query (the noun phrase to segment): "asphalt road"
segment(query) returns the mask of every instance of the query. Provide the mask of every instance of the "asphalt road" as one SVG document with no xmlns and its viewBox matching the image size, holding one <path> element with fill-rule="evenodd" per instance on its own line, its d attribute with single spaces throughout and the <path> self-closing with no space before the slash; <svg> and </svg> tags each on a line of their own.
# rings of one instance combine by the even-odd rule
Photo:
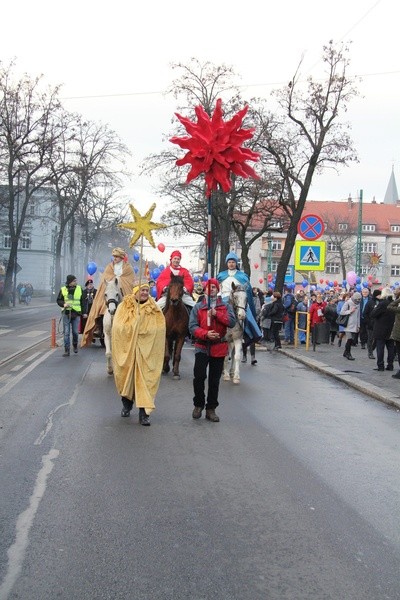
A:
<svg viewBox="0 0 400 600">
<path fill-rule="evenodd" d="M 398 572 L 400 553 L 399 411 L 281 353 L 258 351 L 258 366 L 242 365 L 240 387 L 221 381 L 220 424 L 191 420 L 193 348 L 185 345 L 181 381 L 175 383 L 170 376 L 163 377 L 150 429 L 139 426 L 135 409 L 129 419 L 120 418 L 120 403 L 111 377 L 106 376 L 104 350 L 95 346 L 64 359 L 61 348 L 51 349 L 46 343 L 2 366 L 9 376 L 0 382 L 0 453 L 1 475 L 0 508 L 0 600 L 11 599 L 207 599 L 235 600 L 296 599 L 399 599 L 400 591 Z"/>
</svg>

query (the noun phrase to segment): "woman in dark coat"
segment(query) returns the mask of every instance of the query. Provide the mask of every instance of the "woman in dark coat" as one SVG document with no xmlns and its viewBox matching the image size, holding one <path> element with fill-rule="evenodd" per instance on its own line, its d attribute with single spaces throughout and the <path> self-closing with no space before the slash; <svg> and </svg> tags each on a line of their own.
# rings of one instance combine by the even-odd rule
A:
<svg viewBox="0 0 400 600">
<path fill-rule="evenodd" d="M 380 295 L 377 296 L 378 304 L 371 312 L 371 317 L 373 320 L 373 336 L 376 344 L 377 362 L 377 368 L 374 370 L 385 371 L 384 360 L 384 350 L 386 345 L 387 351 L 387 363 L 386 370 L 393 371 L 394 352 L 394 340 L 390 339 L 395 319 L 395 313 L 387 308 L 393 299 L 393 291 L 389 288 L 383 288 Z"/>
<path fill-rule="evenodd" d="M 395 316 L 394 326 L 392 330 L 391 337 L 393 338 L 396 350 L 397 358 L 400 367 L 400 288 L 396 288 L 394 292 L 395 298 L 388 306 L 388 310 L 392 312 Z M 392 375 L 393 378 L 400 379 L 400 369 L 396 373 Z"/>
<path fill-rule="evenodd" d="M 275 344 L 274 349 L 281 349 L 280 333 L 282 326 L 282 321 L 284 310 L 282 299 L 280 292 L 274 292 L 272 296 L 271 307 L 268 312 L 268 316 L 271 320 L 271 330 L 272 334 Z"/>
</svg>

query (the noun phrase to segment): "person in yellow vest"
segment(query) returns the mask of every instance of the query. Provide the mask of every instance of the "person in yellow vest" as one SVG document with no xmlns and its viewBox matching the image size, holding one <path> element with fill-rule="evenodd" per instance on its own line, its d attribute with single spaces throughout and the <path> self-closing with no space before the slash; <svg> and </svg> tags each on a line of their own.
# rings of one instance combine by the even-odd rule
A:
<svg viewBox="0 0 400 600">
<path fill-rule="evenodd" d="M 70 356 L 70 334 L 72 330 L 73 353 L 78 353 L 78 329 L 81 315 L 83 311 L 83 298 L 81 286 L 77 285 L 77 278 L 73 275 L 67 275 L 66 282 L 61 288 L 57 298 L 57 303 L 62 309 L 63 328 L 64 338 L 64 357 Z"/>
</svg>

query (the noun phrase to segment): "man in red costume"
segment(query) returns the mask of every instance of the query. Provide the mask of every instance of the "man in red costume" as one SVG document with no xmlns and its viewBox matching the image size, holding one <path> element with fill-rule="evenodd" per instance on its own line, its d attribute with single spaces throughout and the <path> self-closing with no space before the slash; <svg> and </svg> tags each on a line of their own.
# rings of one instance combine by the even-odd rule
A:
<svg viewBox="0 0 400 600">
<path fill-rule="evenodd" d="M 183 278 L 184 284 L 184 294 L 182 299 L 184 304 L 190 307 L 192 307 L 196 304 L 191 295 L 194 287 L 194 282 L 189 272 L 186 268 L 180 266 L 180 262 L 182 257 L 180 250 L 175 250 L 171 253 L 170 260 L 170 265 L 164 269 L 156 280 L 157 298 L 157 304 L 162 310 L 165 306 L 166 302 L 166 290 L 170 282 L 171 275 L 180 276 Z"/>
</svg>

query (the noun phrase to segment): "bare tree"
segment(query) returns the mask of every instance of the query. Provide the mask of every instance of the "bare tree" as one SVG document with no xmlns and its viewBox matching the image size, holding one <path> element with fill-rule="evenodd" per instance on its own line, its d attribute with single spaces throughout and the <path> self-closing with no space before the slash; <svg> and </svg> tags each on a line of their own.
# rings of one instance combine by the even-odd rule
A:
<svg viewBox="0 0 400 600">
<path fill-rule="evenodd" d="M 211 198 L 213 243 L 211 256 L 212 272 L 215 267 L 220 270 L 225 266 L 224 260 L 234 238 L 238 238 L 242 246 L 242 261 L 245 270 L 250 273 L 248 254 L 251 244 L 268 229 L 272 214 L 261 200 L 271 196 L 271 191 L 276 184 L 265 170 L 260 169 L 261 181 L 256 184 L 251 180 L 244 180 L 232 176 L 232 188 L 228 194 L 219 190 L 213 193 Z M 206 241 L 208 222 L 208 202 L 205 196 L 204 176 L 200 176 L 188 185 L 183 183 L 185 174 L 174 165 L 179 156 L 175 148 L 170 147 L 167 151 L 147 157 L 143 166 L 144 172 L 152 173 L 159 172 L 161 183 L 158 193 L 169 200 L 171 207 L 163 216 L 163 221 L 169 224 L 177 236 L 186 233 L 201 235 Z M 188 110 L 193 114 L 195 106 L 200 104 L 210 117 L 213 112 L 217 99 L 221 97 L 226 98 L 224 106 L 225 117 L 229 118 L 247 103 L 239 95 L 238 89 L 232 82 L 234 75 L 233 69 L 224 65 L 217 67 L 208 62 L 203 64 L 193 58 L 187 65 L 179 64 L 172 66 L 180 71 L 180 77 L 174 80 L 169 90 L 178 100 L 185 101 L 184 107 L 180 107 L 179 111 Z M 256 219 L 260 229 L 249 237 L 247 233 Z M 183 134 L 182 126 L 175 121 L 174 136 Z M 220 262 L 218 267 L 215 263 L 215 256 L 219 249 Z M 252 120 L 250 107 L 246 124 Z"/>
<path fill-rule="evenodd" d="M 325 236 L 327 239 L 328 248 L 326 258 L 326 262 L 339 259 L 343 279 L 346 280 L 347 264 L 354 264 L 354 258 L 356 251 L 356 247 L 355 236 L 357 232 L 357 223 L 355 218 L 346 223 L 346 229 L 343 228 L 343 219 L 331 214 L 321 215 L 326 225 Z"/>
<path fill-rule="evenodd" d="M 262 153 L 262 161 L 274 174 L 281 183 L 279 201 L 290 222 L 284 247 L 276 276 L 276 289 L 282 290 L 286 271 L 294 246 L 297 233 L 297 226 L 301 218 L 314 176 L 325 168 L 337 169 L 357 159 L 349 134 L 349 125 L 339 122 L 339 117 L 346 112 L 348 104 L 357 94 L 355 80 L 347 76 L 348 64 L 348 47 L 342 46 L 336 48 L 331 41 L 323 50 L 323 60 L 325 68 L 325 81 L 315 81 L 312 77 L 308 78 L 306 92 L 302 87 L 300 75 L 300 64 L 293 78 L 286 87 L 277 92 L 278 111 L 274 114 L 265 113 L 263 106 L 254 114 L 259 134 L 255 147 Z"/>
<path fill-rule="evenodd" d="M 15 278 L 18 243 L 23 229 L 30 200 L 37 190 L 49 182 L 48 160 L 51 149 L 61 134 L 60 128 L 56 123 L 60 105 L 58 97 L 59 88 L 55 87 L 42 91 L 41 86 L 41 77 L 32 78 L 26 75 L 18 80 L 14 75 L 14 64 L 5 67 L 0 63 L 0 174 L 3 181 L 2 205 L 8 213 L 8 227 L 11 243 L 10 253 L 7 265 L 3 298 L 6 303 L 12 288 L 12 281 L 14 275 L 13 292 L 15 303 Z"/>
<path fill-rule="evenodd" d="M 115 184 L 124 172 L 125 159 L 130 152 L 115 133 L 106 126 L 83 120 L 81 116 L 68 113 L 64 113 L 62 119 L 66 125 L 64 129 L 65 133 L 53 149 L 51 160 L 51 181 L 57 194 L 59 217 L 59 227 L 56 244 L 55 290 L 61 285 L 61 260 L 62 248 L 68 224 L 73 225 L 79 207 L 90 194 L 94 193 L 100 180 L 110 185 Z M 72 257 L 74 240 L 72 236 L 69 241 Z"/>
</svg>

